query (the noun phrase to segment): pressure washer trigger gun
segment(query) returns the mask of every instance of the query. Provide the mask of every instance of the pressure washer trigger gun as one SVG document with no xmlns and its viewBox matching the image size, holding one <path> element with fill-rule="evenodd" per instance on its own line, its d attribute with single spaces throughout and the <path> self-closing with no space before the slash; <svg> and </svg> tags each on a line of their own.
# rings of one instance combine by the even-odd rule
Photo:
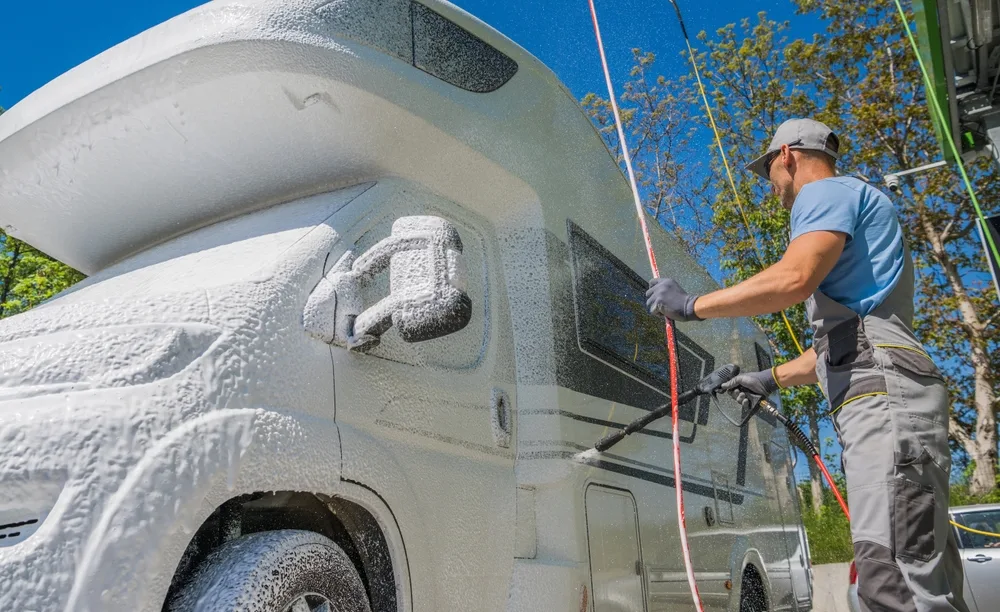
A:
<svg viewBox="0 0 1000 612">
<path fill-rule="evenodd" d="M 740 372 L 740 367 L 735 364 L 728 364 L 719 368 L 701 380 L 696 387 L 697 391 L 702 395 L 711 395 L 716 398 L 719 393 L 723 393 L 722 385 L 736 377 Z"/>
</svg>

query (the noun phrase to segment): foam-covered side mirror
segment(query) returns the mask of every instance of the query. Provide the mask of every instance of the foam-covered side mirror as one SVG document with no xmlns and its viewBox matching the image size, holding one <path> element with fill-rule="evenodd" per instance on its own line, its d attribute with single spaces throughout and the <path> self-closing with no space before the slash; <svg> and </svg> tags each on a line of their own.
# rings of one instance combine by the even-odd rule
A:
<svg viewBox="0 0 1000 612">
<path fill-rule="evenodd" d="M 390 270 L 391 298 L 394 303 L 392 321 L 401 337 L 405 342 L 418 342 L 438 338 L 461 330 L 469 323 L 472 313 L 472 303 L 465 290 L 464 267 L 462 263 L 462 242 L 455 227 L 443 219 L 430 216 L 400 218 L 393 224 L 393 236 L 405 240 L 415 236 L 427 237 L 423 248 L 405 249 L 391 256 Z"/>
<path fill-rule="evenodd" d="M 304 314 L 307 330 L 326 341 L 347 346 L 353 350 L 368 350 L 378 345 L 382 334 L 394 325 L 405 342 L 427 341 L 460 331 L 471 320 L 472 304 L 465 290 L 461 240 L 455 227 L 444 219 L 432 216 L 409 216 L 394 221 L 391 234 L 355 260 L 352 252 L 345 253 L 314 291 Z M 390 294 L 371 307 L 361 311 L 359 284 L 387 268 L 390 274 Z"/>
</svg>

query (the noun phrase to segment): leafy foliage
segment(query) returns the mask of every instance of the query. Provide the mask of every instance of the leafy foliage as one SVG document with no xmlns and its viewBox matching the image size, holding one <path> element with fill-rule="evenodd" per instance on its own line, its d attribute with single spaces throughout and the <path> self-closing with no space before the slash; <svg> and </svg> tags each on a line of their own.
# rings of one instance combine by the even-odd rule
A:
<svg viewBox="0 0 1000 612">
<path fill-rule="evenodd" d="M 984 504 L 995 504 L 1000 503 L 1000 473 L 995 478 L 995 483 L 994 488 L 984 494 L 975 494 L 970 491 L 970 484 L 976 467 L 974 462 L 970 460 L 963 470 L 959 478 L 958 482 L 952 484 L 950 491 L 950 506 L 958 506 Z"/>
<path fill-rule="evenodd" d="M 802 518 L 809 542 L 811 560 L 813 564 L 837 563 L 850 562 L 854 556 L 849 520 L 842 512 L 829 491 L 824 491 L 824 504 L 818 512 L 810 508 L 804 511 Z M 810 492 L 810 487 L 806 483 L 804 492 Z"/>
<path fill-rule="evenodd" d="M 25 243 L 10 236 L 0 229 L 0 318 L 14 315 L 29 309 L 85 278 L 82 274 L 49 257 Z M 0 115 L 4 111 L 0 107 Z"/>
<path fill-rule="evenodd" d="M 23 242 L 11 237 L 0 231 L 0 318 L 14 315 L 27 310 L 50 298 L 84 278 L 82 274 L 47 256 Z"/>
</svg>

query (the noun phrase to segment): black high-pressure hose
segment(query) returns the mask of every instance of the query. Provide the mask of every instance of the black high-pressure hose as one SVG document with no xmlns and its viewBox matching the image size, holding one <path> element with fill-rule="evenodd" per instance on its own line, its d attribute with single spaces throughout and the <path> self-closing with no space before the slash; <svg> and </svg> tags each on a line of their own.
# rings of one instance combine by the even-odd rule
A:
<svg viewBox="0 0 1000 612">
<path fill-rule="evenodd" d="M 820 469 L 839 503 L 846 517 L 850 520 L 850 514 L 849 509 L 830 473 L 823 462 L 818 450 L 809 438 L 801 429 L 785 416 L 769 401 L 765 398 L 760 401 L 754 411 L 762 412 L 778 420 L 788 431 L 790 439 L 808 456 L 813 460 Z"/>
<path fill-rule="evenodd" d="M 766 399 L 762 399 L 758 405 L 758 410 L 774 418 L 784 426 L 793 442 L 797 446 L 810 457 L 815 456 L 819 454 L 815 446 L 804 432 L 790 420 L 786 417 L 770 402 Z"/>
</svg>

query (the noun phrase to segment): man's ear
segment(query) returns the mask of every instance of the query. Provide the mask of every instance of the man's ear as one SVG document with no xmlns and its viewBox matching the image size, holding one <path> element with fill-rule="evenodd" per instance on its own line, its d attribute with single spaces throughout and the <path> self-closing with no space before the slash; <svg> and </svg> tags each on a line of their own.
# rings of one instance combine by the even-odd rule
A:
<svg viewBox="0 0 1000 612">
<path fill-rule="evenodd" d="M 784 167 L 790 172 L 795 163 L 791 148 L 787 145 L 781 145 L 781 160 Z"/>
</svg>

